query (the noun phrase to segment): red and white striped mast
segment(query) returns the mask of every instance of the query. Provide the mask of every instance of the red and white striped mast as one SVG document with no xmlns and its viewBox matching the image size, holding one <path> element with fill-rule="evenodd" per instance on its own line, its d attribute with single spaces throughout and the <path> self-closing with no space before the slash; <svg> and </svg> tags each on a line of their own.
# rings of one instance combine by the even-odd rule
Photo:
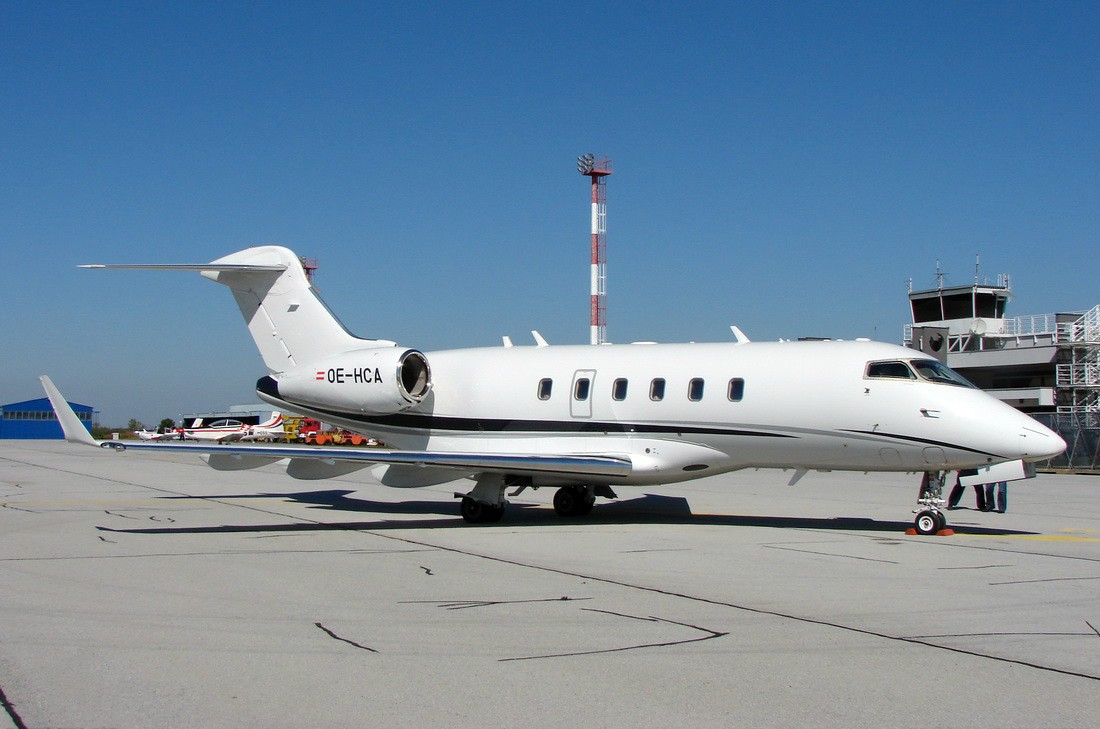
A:
<svg viewBox="0 0 1100 729">
<path fill-rule="evenodd" d="M 606 340 L 606 182 L 604 178 L 612 174 L 612 161 L 606 157 L 596 159 L 592 153 L 578 157 L 578 169 L 581 174 L 591 178 L 591 285 L 590 308 L 590 344 L 604 344 Z"/>
</svg>

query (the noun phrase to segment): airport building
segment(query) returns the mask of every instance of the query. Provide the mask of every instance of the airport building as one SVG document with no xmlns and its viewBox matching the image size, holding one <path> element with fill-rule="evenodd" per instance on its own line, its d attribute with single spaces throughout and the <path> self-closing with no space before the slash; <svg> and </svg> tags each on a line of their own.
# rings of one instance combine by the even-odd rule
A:
<svg viewBox="0 0 1100 729">
<path fill-rule="evenodd" d="M 47 398 L 43 398 L 13 403 L 0 406 L 0 439 L 62 439 L 63 435 L 61 427 Z M 90 432 L 96 418 L 97 413 L 92 406 L 69 402 L 70 405 L 81 421 Z"/>
<path fill-rule="evenodd" d="M 1100 304 L 1085 312 L 1056 313 L 1009 318 L 1005 314 L 1011 291 L 1007 274 L 992 282 L 950 287 L 940 286 L 915 292 L 910 284 L 909 296 L 912 323 L 904 327 L 904 344 L 940 360 L 984 390 L 1030 415 L 1059 433 L 1067 442 L 1067 452 L 1049 463 L 1049 467 L 1082 470 L 1100 470 Z"/>
</svg>

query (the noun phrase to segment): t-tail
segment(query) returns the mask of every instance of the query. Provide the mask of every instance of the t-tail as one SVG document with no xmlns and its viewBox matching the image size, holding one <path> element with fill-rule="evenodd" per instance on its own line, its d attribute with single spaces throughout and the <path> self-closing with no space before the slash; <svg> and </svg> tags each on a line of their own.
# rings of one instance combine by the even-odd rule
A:
<svg viewBox="0 0 1100 729">
<path fill-rule="evenodd" d="M 298 256 L 286 247 L 262 246 L 243 250 L 205 264 L 92 264 L 85 268 L 199 271 L 206 278 L 230 288 L 269 374 L 258 383 L 258 395 L 279 407 L 303 401 L 336 408 L 354 406 L 359 412 L 376 413 L 396 412 L 421 402 L 432 386 L 428 361 L 420 351 L 401 348 L 389 340 L 359 338 L 351 334 L 328 308 L 313 287 Z M 343 380 L 346 372 L 349 380 L 386 387 L 372 387 L 363 392 L 333 393 L 331 389 L 320 387 L 326 379 Z"/>
<path fill-rule="evenodd" d="M 360 339 L 350 334 L 319 297 L 308 278 L 300 260 L 291 250 L 282 247 L 266 246 L 247 249 L 216 260 L 201 274 L 206 278 L 226 286 L 230 289 L 244 317 L 254 341 L 270 373 L 283 373 L 331 355 L 367 348 L 396 346 L 393 341 Z"/>
</svg>

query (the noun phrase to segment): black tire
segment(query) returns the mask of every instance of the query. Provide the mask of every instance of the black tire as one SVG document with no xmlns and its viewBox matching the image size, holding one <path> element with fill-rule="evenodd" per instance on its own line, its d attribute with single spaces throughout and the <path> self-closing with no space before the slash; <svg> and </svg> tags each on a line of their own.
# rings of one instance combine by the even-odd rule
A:
<svg viewBox="0 0 1100 729">
<path fill-rule="evenodd" d="M 461 514 L 465 521 L 469 523 L 482 523 L 488 520 L 488 511 L 493 508 L 470 497 L 464 497 L 461 502 Z"/>
<path fill-rule="evenodd" d="M 590 514 L 593 508 L 595 502 L 595 498 L 585 498 L 582 496 L 574 513 L 575 516 L 586 516 Z"/>
<path fill-rule="evenodd" d="M 940 521 L 938 517 L 938 512 L 931 510 L 926 510 L 920 512 L 916 517 L 914 523 L 914 528 L 918 534 L 927 535 L 933 535 L 940 530 Z"/>
<path fill-rule="evenodd" d="M 571 487 L 561 487 L 555 494 L 553 500 L 554 510 L 561 516 L 573 516 L 578 499 L 575 490 Z"/>
<path fill-rule="evenodd" d="M 559 489 L 554 495 L 554 508 L 559 515 L 567 517 L 575 517 L 588 515 L 591 511 L 596 498 L 588 496 L 586 488 L 576 486 L 567 486 Z"/>
<path fill-rule="evenodd" d="M 583 512 L 584 490 L 575 486 L 567 486 L 559 489 L 555 494 L 553 502 L 555 510 L 560 516 L 569 517 L 581 515 Z"/>
<path fill-rule="evenodd" d="M 946 515 L 941 512 L 935 512 L 938 524 L 938 528 L 937 531 L 941 531 L 947 527 L 947 519 Z"/>
</svg>

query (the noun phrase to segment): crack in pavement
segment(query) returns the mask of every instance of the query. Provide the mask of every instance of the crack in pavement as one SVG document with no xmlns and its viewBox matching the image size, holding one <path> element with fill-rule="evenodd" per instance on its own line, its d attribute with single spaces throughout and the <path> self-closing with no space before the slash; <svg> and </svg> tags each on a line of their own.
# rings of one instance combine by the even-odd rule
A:
<svg viewBox="0 0 1100 729">
<path fill-rule="evenodd" d="M 704 636 L 683 640 L 638 644 L 613 648 L 519 657 L 498 659 L 499 662 L 523 661 L 615 653 L 650 648 L 663 648 L 700 642 L 726 636 L 729 632 L 721 632 L 681 622 L 653 616 L 637 616 L 605 610 L 582 607 L 582 611 L 598 613 L 640 621 L 669 624 L 684 627 L 704 633 Z"/>
<path fill-rule="evenodd" d="M 346 638 L 341 637 L 325 626 L 320 622 L 314 622 L 315 626 L 334 639 L 351 645 L 357 648 L 373 653 L 378 653 L 379 651 Z"/>
<path fill-rule="evenodd" d="M 442 601 L 423 600 L 411 601 L 401 601 L 397 604 L 426 604 L 435 605 L 446 610 L 458 610 L 471 608 L 534 603 L 584 601 L 594 599 L 590 597 L 575 598 L 567 596 L 556 598 L 547 598 L 512 600 L 464 600 Z"/>
</svg>

